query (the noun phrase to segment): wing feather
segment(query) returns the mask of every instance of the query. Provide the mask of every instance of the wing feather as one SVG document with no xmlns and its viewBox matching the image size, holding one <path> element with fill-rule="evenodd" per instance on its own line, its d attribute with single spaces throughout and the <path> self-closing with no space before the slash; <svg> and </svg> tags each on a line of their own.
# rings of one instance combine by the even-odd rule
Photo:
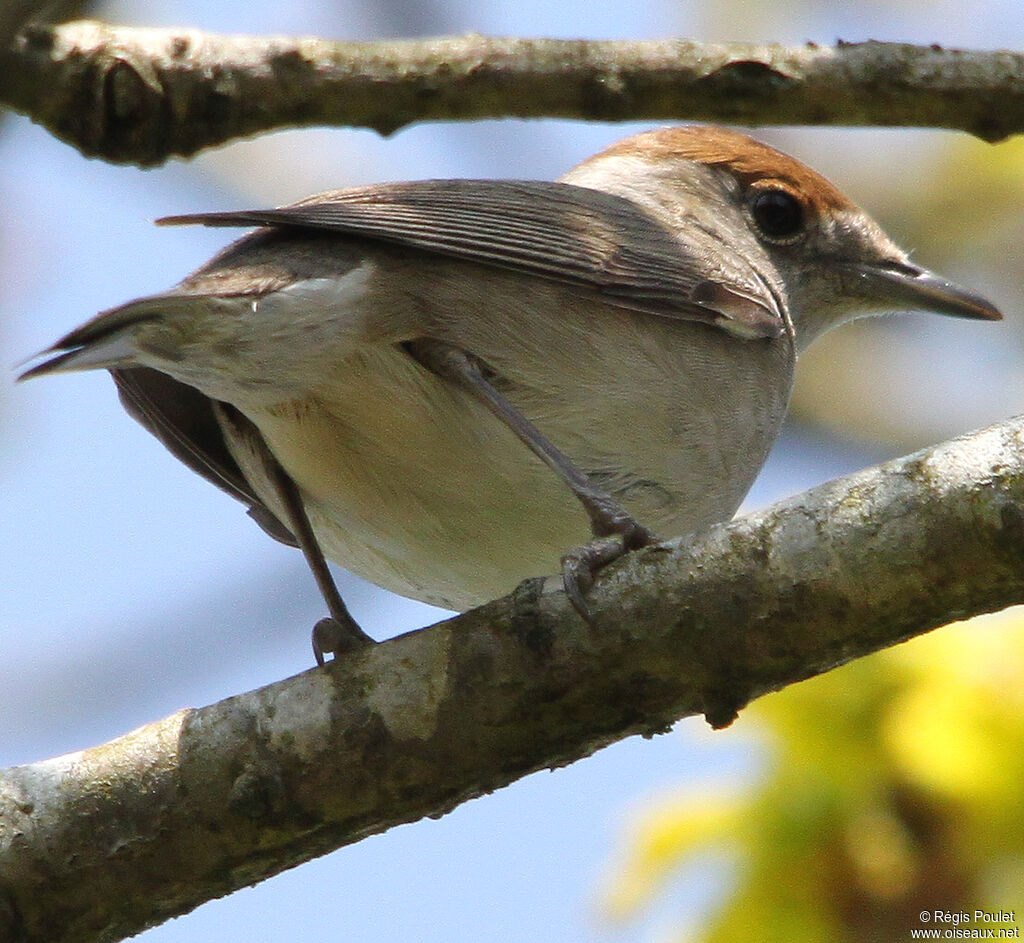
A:
<svg viewBox="0 0 1024 943">
<path fill-rule="evenodd" d="M 561 182 L 473 180 L 429 180 L 416 182 L 383 184 L 332 191 L 277 209 L 193 214 L 163 218 L 161 224 L 199 223 L 210 226 L 287 226 L 326 230 L 365 237 L 444 255 L 527 272 L 600 294 L 609 303 L 656 315 L 718 324 L 750 337 L 776 337 L 784 331 L 784 320 L 773 299 L 753 275 L 747 284 L 723 285 L 697 251 L 661 221 L 629 199 Z M 708 281 L 714 282 L 715 292 L 708 292 Z M 706 299 L 714 296 L 718 303 L 713 306 Z"/>
</svg>

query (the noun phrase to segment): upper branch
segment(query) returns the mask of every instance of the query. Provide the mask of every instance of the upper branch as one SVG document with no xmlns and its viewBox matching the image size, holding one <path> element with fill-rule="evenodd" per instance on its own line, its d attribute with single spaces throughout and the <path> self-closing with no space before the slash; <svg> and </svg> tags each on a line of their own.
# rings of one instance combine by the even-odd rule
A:
<svg viewBox="0 0 1024 943">
<path fill-rule="evenodd" d="M 0 102 L 27 115 L 90 157 L 149 166 L 241 137 L 284 127 L 335 125 L 369 127 L 386 134 L 415 121 L 520 117 L 556 117 L 594 120 L 675 119 L 715 120 L 749 125 L 820 124 L 931 126 L 961 129 L 992 141 L 1024 130 L 1024 54 L 968 51 L 877 42 L 790 47 L 744 44 L 702 44 L 683 40 L 615 41 L 494 39 L 476 35 L 438 39 L 356 43 L 304 38 L 220 36 L 182 29 L 141 29 L 79 21 L 56 26 L 31 26 L 0 54 Z"/>
<path fill-rule="evenodd" d="M 719 725 L 750 699 L 954 619 L 1024 602 L 1024 419 L 1018 419 L 827 485 L 701 535 L 637 551 L 608 569 L 588 597 L 596 624 L 583 624 L 561 592 L 540 579 L 526 582 L 511 596 L 441 624 L 400 637 L 262 689 L 153 723 L 100 748 L 0 772 L 0 939 L 19 943 L 112 941 L 346 843 L 426 815 L 437 815 L 538 768 L 566 764 L 626 735 L 661 731 L 682 715 L 702 712 Z"/>
</svg>

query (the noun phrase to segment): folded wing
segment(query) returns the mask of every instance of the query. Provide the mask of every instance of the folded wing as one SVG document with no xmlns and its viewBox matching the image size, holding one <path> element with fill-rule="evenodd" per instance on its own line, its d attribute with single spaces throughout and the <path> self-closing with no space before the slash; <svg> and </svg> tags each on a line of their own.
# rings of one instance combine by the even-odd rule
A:
<svg viewBox="0 0 1024 943">
<path fill-rule="evenodd" d="M 210 226 L 282 226 L 334 231 L 514 270 L 576 286 L 615 305 L 659 316 L 713 323 L 747 337 L 778 337 L 785 329 L 774 299 L 751 270 L 748 277 L 730 284 L 720 271 L 708 271 L 707 253 L 630 200 L 607 193 L 558 182 L 473 180 L 431 180 L 374 185 L 327 192 L 278 209 L 193 214 L 163 218 L 161 224 L 199 223 Z"/>
</svg>

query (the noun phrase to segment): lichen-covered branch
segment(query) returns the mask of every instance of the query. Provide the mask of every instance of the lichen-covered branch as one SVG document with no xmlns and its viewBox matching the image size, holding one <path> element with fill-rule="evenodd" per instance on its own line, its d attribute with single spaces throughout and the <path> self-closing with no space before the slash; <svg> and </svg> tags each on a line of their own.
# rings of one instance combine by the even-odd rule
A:
<svg viewBox="0 0 1024 943">
<path fill-rule="evenodd" d="M 681 40 L 617 41 L 496 39 L 475 35 L 438 39 L 355 43 L 305 38 L 218 36 L 185 29 L 142 29 L 79 21 L 56 26 L 32 26 L 0 54 L 0 102 L 27 115 L 89 156 L 149 166 L 239 138 L 285 127 L 328 125 L 369 127 L 386 134 L 416 121 L 520 117 L 554 117 L 596 120 L 712 120 L 751 125 L 818 124 L 928 126 L 962 129 L 992 141 L 1024 130 L 1024 53 L 955 50 L 879 42 L 791 47 L 745 44 L 705 44 Z"/>
<path fill-rule="evenodd" d="M 1024 601 L 1024 418 L 837 481 L 703 535 L 635 552 L 605 572 L 590 596 L 595 624 L 582 623 L 553 580 L 529 581 L 506 599 L 279 683 L 199 710 L 184 711 L 92 750 L 0 772 L 0 938 L 7 943 L 63 943 L 116 940 L 325 852 L 404 822 L 441 813 L 537 769 L 567 764 L 623 737 L 662 731 L 680 717 L 703 712 L 715 724 L 727 723 L 748 700 L 949 621 Z"/>
</svg>

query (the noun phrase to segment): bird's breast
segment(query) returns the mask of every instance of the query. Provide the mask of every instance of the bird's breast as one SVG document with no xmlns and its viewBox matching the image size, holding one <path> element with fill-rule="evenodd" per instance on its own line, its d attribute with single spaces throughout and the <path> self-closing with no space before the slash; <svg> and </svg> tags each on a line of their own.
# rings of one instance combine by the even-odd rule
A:
<svg viewBox="0 0 1024 943">
<path fill-rule="evenodd" d="M 590 539 L 587 517 L 564 483 L 470 395 L 428 372 L 396 345 L 377 343 L 345 358 L 310 395 L 268 408 L 246 410 L 285 469 L 299 484 L 325 555 L 347 569 L 397 593 L 460 611 L 511 591 L 523 578 L 557 572 L 563 552 Z M 652 325 L 649 317 L 609 308 L 597 325 L 558 325 L 549 338 L 525 333 L 509 318 L 498 331 L 482 331 L 479 325 L 441 325 L 436 333 L 492 366 L 505 395 L 558 447 L 647 526 L 664 537 L 684 534 L 731 517 L 762 463 L 784 414 L 791 374 L 777 342 L 745 342 L 705 326 L 669 321 Z M 571 335 L 578 327 L 585 342 L 574 349 Z"/>
</svg>

